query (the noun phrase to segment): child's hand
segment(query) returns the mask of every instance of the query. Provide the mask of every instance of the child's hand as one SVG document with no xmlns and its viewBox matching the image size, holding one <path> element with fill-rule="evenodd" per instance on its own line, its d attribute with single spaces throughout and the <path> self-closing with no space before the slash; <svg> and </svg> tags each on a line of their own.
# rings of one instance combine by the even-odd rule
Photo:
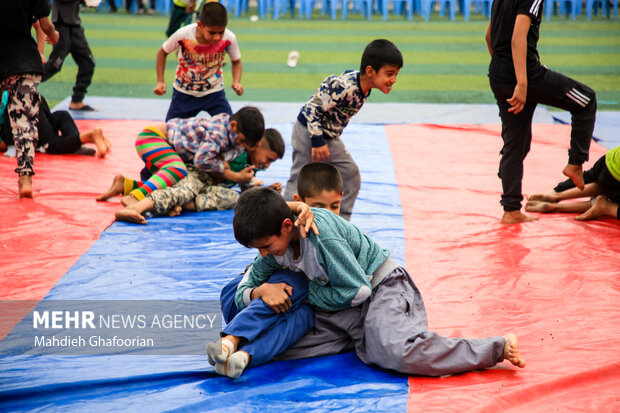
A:
<svg viewBox="0 0 620 413">
<path fill-rule="evenodd" d="M 232 86 L 232 88 L 238 96 L 239 96 L 243 95 L 244 91 L 244 90 L 243 86 L 239 83 L 233 83 Z"/>
<path fill-rule="evenodd" d="M 300 229 L 300 233 L 303 238 L 306 238 L 307 233 L 311 228 L 315 234 L 319 235 L 318 229 L 314 221 L 314 216 L 312 211 L 308 205 L 299 201 L 299 205 L 297 208 L 297 212 L 298 218 L 295 222 L 294 225 Z"/>
<path fill-rule="evenodd" d="M 281 183 L 277 182 L 278 183 L 274 183 L 269 186 L 272 190 L 273 189 L 279 193 L 282 191 L 282 187 Z"/>
<path fill-rule="evenodd" d="M 325 145 L 320 147 L 312 148 L 312 160 L 318 162 L 325 161 L 329 158 L 330 154 L 327 144 Z"/>
<path fill-rule="evenodd" d="M 292 295 L 293 290 L 291 286 L 285 283 L 280 283 L 274 284 L 266 283 L 255 289 L 260 291 L 258 296 L 277 313 L 283 313 L 289 309 L 292 305 L 292 303 L 289 297 Z"/>
<path fill-rule="evenodd" d="M 157 82 L 156 86 L 154 90 L 154 93 L 161 96 L 162 94 L 163 96 L 166 92 L 166 86 L 165 82 Z"/>
<path fill-rule="evenodd" d="M 238 173 L 239 181 L 237 182 L 242 183 L 247 183 L 251 181 L 254 176 L 254 165 L 249 165 Z"/>
</svg>

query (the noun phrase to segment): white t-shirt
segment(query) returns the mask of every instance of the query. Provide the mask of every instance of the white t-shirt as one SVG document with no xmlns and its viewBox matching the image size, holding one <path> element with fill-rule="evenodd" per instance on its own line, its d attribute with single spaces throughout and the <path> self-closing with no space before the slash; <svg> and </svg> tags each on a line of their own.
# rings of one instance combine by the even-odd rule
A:
<svg viewBox="0 0 620 413">
<path fill-rule="evenodd" d="M 242 59 L 236 37 L 232 31 L 226 29 L 222 38 L 219 42 L 210 44 L 199 44 L 196 37 L 197 24 L 195 23 L 183 27 L 178 30 L 163 43 L 162 48 L 168 55 L 178 49 L 177 59 L 178 63 L 176 75 L 173 87 L 180 92 L 199 97 L 207 95 L 224 89 L 223 78 L 221 68 L 227 52 L 232 62 Z"/>
</svg>

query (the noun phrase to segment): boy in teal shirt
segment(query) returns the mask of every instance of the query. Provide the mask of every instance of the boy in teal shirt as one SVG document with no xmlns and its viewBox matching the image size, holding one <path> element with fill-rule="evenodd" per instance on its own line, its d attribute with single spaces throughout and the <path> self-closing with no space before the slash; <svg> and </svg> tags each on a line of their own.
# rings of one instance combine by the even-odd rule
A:
<svg viewBox="0 0 620 413">
<path fill-rule="evenodd" d="M 363 362 L 410 375 L 438 376 L 459 373 L 493 366 L 506 358 L 514 365 L 524 367 L 525 363 L 519 354 L 517 338 L 514 334 L 482 339 L 467 339 L 442 337 L 428 330 L 426 313 L 421 295 L 406 270 L 392 260 L 389 253 L 354 225 L 326 210 L 312 208 L 319 236 L 310 232 L 306 238 L 301 237 L 294 225 L 295 219 L 281 196 L 269 188 L 255 188 L 242 194 L 237 204 L 233 222 L 235 237 L 242 245 L 258 249 L 260 254 L 242 280 L 235 296 L 236 305 L 242 310 L 256 298 L 261 298 L 277 313 L 283 313 L 297 304 L 287 296 L 295 292 L 284 289 L 285 294 L 265 300 L 259 287 L 275 272 L 283 268 L 306 274 L 309 281 L 307 298 L 310 305 L 322 310 L 337 311 L 361 306 L 360 316 L 363 320 L 363 334 L 353 340 L 357 354 Z M 243 351 L 237 351 L 239 344 L 250 337 L 244 335 L 244 310 L 224 330 L 221 342 L 210 344 L 207 349 L 209 359 L 227 367 L 231 377 L 235 377 L 234 372 L 245 369 L 250 360 Z"/>
</svg>

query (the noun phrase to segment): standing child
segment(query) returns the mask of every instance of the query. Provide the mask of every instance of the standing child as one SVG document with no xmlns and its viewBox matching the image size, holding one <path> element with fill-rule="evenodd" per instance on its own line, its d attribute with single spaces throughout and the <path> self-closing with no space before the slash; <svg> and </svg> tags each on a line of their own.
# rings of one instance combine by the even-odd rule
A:
<svg viewBox="0 0 620 413">
<path fill-rule="evenodd" d="M 170 16 L 169 25 L 165 33 L 167 37 L 171 36 L 181 27 L 191 24 L 196 4 L 195 0 L 172 0 L 172 7 L 170 11 Z"/>
<path fill-rule="evenodd" d="M 342 201 L 341 216 L 349 221 L 361 184 L 361 179 L 358 167 L 340 138 L 341 134 L 353 115 L 359 111 L 374 87 L 386 94 L 390 93 L 399 71 L 403 65 L 402 54 L 390 40 L 378 39 L 367 45 L 363 53 L 359 71 L 347 71 L 341 74 L 327 77 L 316 92 L 302 108 L 293 127 L 292 141 L 293 151 L 293 163 L 284 195 L 285 199 L 292 200 L 297 188 L 297 177 L 301 168 L 312 161 L 326 162 L 335 166 L 341 174 L 344 182 L 344 195 Z"/>
<path fill-rule="evenodd" d="M 496 99 L 502 123 L 502 138 L 504 143 L 501 152 L 502 156 L 499 167 L 499 176 L 502 182 L 503 193 L 500 202 L 504 210 L 502 223 L 509 224 L 532 221 L 536 218 L 521 213 L 523 166 L 524 159 L 529 151 L 532 138 L 531 125 L 535 108 L 539 103 L 570 111 L 572 118 L 572 127 L 568 163 L 562 172 L 582 190 L 584 186 L 582 164 L 588 159 L 597 106 L 595 92 L 587 86 L 562 74 L 548 69 L 541 64 L 537 49 L 543 4 L 542 0 L 495 0 L 493 4 L 490 22 L 486 34 L 486 40 L 491 57 L 489 72 L 490 85 Z"/>
<path fill-rule="evenodd" d="M 93 55 L 89 47 L 79 15 L 81 0 L 53 0 L 52 9 L 52 15 L 53 21 L 60 33 L 60 39 L 53 48 L 44 68 L 43 82 L 47 80 L 60 71 L 68 54 L 70 54 L 78 67 L 75 83 L 69 106 L 69 110 L 90 111 L 96 110 L 83 102 L 87 89 L 90 85 L 94 74 L 95 62 Z"/>
<path fill-rule="evenodd" d="M 260 140 L 264 132 L 264 119 L 258 108 L 246 106 L 231 116 L 224 113 L 208 119 L 200 118 L 181 119 L 175 118 L 165 123 L 147 127 L 136 139 L 136 149 L 152 175 L 145 183 L 125 178 L 120 183 L 117 176 L 108 190 L 99 196 L 96 200 L 103 201 L 120 193 L 127 194 L 120 200 L 126 207 L 143 199 L 156 189 L 161 189 L 175 184 L 187 175 L 186 163 L 193 163 L 197 168 L 236 182 L 248 182 L 254 175 L 253 166 L 249 166 L 240 172 L 235 172 L 225 168 L 225 162 L 219 158 L 223 152 L 234 151 L 230 156 L 236 156 L 245 150 L 254 147 Z"/>
<path fill-rule="evenodd" d="M 5 39 L 0 49 L 0 95 L 3 90 L 8 90 L 7 107 L 12 133 L 16 138 L 15 144 L 17 163 L 19 198 L 32 198 L 32 177 L 34 173 L 34 161 L 35 149 L 38 138 L 38 117 L 40 97 L 37 87 L 41 80 L 43 67 L 37 44 L 30 33 L 34 21 L 38 21 L 41 28 L 46 35 L 49 43 L 54 44 L 58 42 L 59 36 L 54 26 L 47 17 L 50 12 L 48 0 L 31 0 L 27 1 L 0 1 L 0 38 Z"/>
<path fill-rule="evenodd" d="M 166 92 L 166 85 L 164 77 L 167 55 L 178 49 L 178 64 L 171 103 L 165 121 L 176 117 L 185 118 L 196 116 L 202 109 L 213 116 L 222 113 L 233 114 L 225 95 L 222 71 L 226 52 L 230 56 L 233 76 L 232 87 L 237 95 L 243 95 L 243 87 L 240 82 L 242 73 L 241 53 L 234 33 L 226 28 L 228 22 L 226 8 L 218 2 L 210 2 L 203 5 L 198 22 L 183 27 L 175 32 L 162 46 L 158 52 L 156 61 L 157 81 L 154 93 L 163 96 Z"/>
<path fill-rule="evenodd" d="M 354 342 L 357 354 L 363 362 L 410 375 L 440 376 L 491 367 L 505 359 L 517 366 L 524 367 L 525 363 L 519 354 L 517 338 L 514 334 L 482 339 L 445 338 L 428 330 L 426 313 L 421 295 L 408 273 L 391 259 L 388 252 L 354 225 L 326 210 L 313 208 L 314 221 L 318 229 L 318 235 L 310 232 L 306 238 L 301 237 L 293 223 L 295 219 L 281 196 L 268 188 L 256 188 L 244 192 L 237 203 L 233 223 L 235 238 L 244 246 L 258 249 L 260 255 L 246 273 L 237 290 L 235 299 L 238 309 L 252 308 L 254 299 L 261 293 L 260 289 L 273 273 L 283 268 L 305 273 L 309 281 L 307 298 L 311 306 L 328 311 L 337 311 L 360 306 L 364 333 Z M 268 333 L 271 325 L 267 321 L 274 318 L 273 313 L 251 311 L 248 318 L 242 310 L 224 330 L 224 336 L 220 342 L 212 343 L 207 347 L 208 358 L 226 367 L 230 376 L 246 367 L 250 360 L 238 347 L 247 339 Z M 269 305 L 277 314 L 299 304 L 288 296 L 296 291 L 280 287 L 285 292 L 272 299 Z M 250 332 L 249 337 L 235 326 L 242 325 Z M 257 331 L 262 326 L 266 331 Z"/>
<path fill-rule="evenodd" d="M 548 194 L 536 194 L 529 196 L 525 209 L 531 212 L 539 212 L 548 213 L 553 212 L 582 213 L 574 219 L 581 220 L 592 220 L 604 216 L 620 219 L 620 145 L 605 154 L 594 164 L 592 168 L 584 173 L 585 188 L 581 190 L 575 187 L 574 183 L 570 179 L 560 183 Z M 583 197 L 593 197 L 591 201 L 581 201 L 570 203 L 560 203 L 565 200 Z"/>
</svg>

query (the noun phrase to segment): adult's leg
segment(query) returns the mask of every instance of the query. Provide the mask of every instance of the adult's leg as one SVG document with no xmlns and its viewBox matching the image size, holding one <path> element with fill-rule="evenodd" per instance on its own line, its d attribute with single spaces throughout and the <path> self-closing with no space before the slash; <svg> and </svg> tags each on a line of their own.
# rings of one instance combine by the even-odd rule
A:
<svg viewBox="0 0 620 413">
<path fill-rule="evenodd" d="M 70 52 L 78 67 L 78 71 L 76 77 L 76 82 L 73 90 L 73 94 L 71 100 L 72 103 L 82 103 L 88 87 L 91 83 L 95 67 L 95 61 L 85 36 L 84 29 L 80 26 L 71 27 L 71 33 L 72 39 Z"/>
<path fill-rule="evenodd" d="M 326 140 L 330 153 L 327 163 L 331 164 L 339 170 L 343 180 L 343 196 L 341 202 L 340 216 L 347 220 L 350 220 L 353 208 L 355 202 L 361 187 L 361 178 L 359 169 L 348 150 L 341 139 L 330 139 Z"/>
<path fill-rule="evenodd" d="M 168 38 L 177 31 L 182 25 L 186 24 L 188 14 L 185 8 L 177 5 L 173 3 L 170 12 L 170 18 L 168 27 L 165 33 Z"/>
<path fill-rule="evenodd" d="M 365 303 L 366 311 L 364 329 L 366 356 L 365 363 L 372 364 L 388 369 L 411 375 L 438 376 L 459 373 L 493 366 L 504 359 L 504 348 L 506 341 L 503 336 L 479 339 L 446 338 L 428 330 L 426 313 L 421 294 L 404 268 L 397 268 L 373 292 L 372 297 Z"/>
<path fill-rule="evenodd" d="M 40 83 L 41 76 L 32 74 L 10 76 L 2 80 L 2 90 L 8 90 L 9 99 L 7 109 L 16 151 L 17 167 L 14 171 L 18 173 L 19 198 L 27 198 L 32 197 L 32 175 L 34 175 L 34 160 L 35 150 L 38 138 L 38 113 L 41 98 L 36 86 Z"/>
<path fill-rule="evenodd" d="M 605 160 L 605 155 L 598 159 L 596 163 L 588 170 L 583 172 L 584 184 L 586 185 L 590 183 L 596 182 L 597 178 L 597 175 L 595 175 L 595 170 L 601 167 L 600 163 L 604 164 Z M 570 179 L 568 179 L 560 183 L 552 190 L 559 193 L 575 187 L 574 182 Z"/>
<path fill-rule="evenodd" d="M 505 100 L 511 97 L 514 90 L 514 85 L 490 81 L 499 108 L 502 125 L 502 138 L 504 143 L 501 152 L 502 157 L 500 162 L 498 175 L 501 179 L 503 192 L 500 203 L 503 207 L 505 212 L 519 211 L 521 208 L 522 192 L 523 162 L 529 151 L 532 137 L 531 124 L 534 111 L 536 107 L 536 102 L 527 101 L 522 111 L 516 115 L 507 110 L 511 107 Z"/>
<path fill-rule="evenodd" d="M 45 81 L 60 71 L 65 59 L 70 52 L 72 39 L 71 36 L 70 27 L 62 24 L 58 24 L 54 25 L 59 33 L 59 41 L 54 45 L 51 53 L 47 61 L 43 66 L 44 68 L 44 72 L 42 76 L 42 81 Z"/>
<path fill-rule="evenodd" d="M 312 161 L 312 144 L 308 129 L 296 121 L 293 127 L 291 142 L 293 147 L 292 163 L 289 180 L 286 185 L 283 196 L 288 201 L 293 201 L 293 195 L 297 193 L 297 177 L 302 167 Z"/>
</svg>

